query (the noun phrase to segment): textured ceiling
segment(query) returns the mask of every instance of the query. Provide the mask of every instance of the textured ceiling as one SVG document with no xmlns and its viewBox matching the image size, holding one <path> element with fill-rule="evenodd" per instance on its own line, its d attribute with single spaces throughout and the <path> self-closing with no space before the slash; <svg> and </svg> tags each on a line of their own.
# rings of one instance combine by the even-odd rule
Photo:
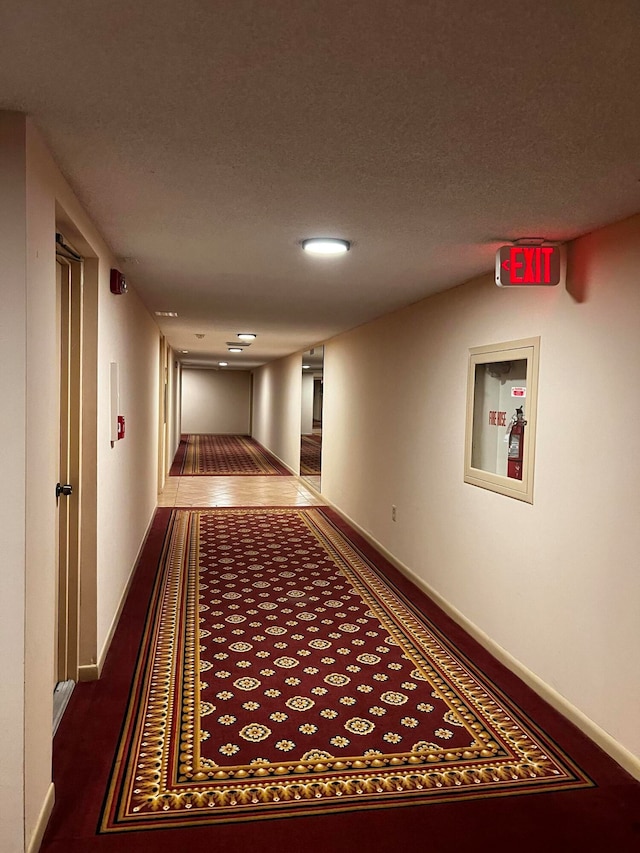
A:
<svg viewBox="0 0 640 853">
<path fill-rule="evenodd" d="M 197 358 L 251 366 L 323 341 L 335 334 L 491 269 L 497 243 L 526 235 L 565 240 L 640 210 L 640 2 L 636 0 L 534 0 L 530 2 L 447 0 L 153 0 L 91 2 L 0 0 L 0 108 L 24 110 L 34 118 L 62 169 L 150 310 L 177 310 L 179 318 L 158 320 L 171 345 Z M 301 253 L 300 240 L 317 234 L 352 239 L 353 250 L 340 259 L 314 259 Z M 227 354 L 225 343 L 240 331 L 256 331 L 258 338 L 243 355 Z"/>
</svg>

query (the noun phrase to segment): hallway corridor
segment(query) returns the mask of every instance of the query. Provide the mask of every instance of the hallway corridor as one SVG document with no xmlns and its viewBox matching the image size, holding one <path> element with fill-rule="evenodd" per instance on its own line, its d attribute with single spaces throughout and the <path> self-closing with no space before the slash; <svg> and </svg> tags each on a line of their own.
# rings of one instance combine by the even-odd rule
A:
<svg viewBox="0 0 640 853">
<path fill-rule="evenodd" d="M 639 0 L 364 2 L 148 2 L 56 3 L 4 0 L 0 44 L 0 208 L 3 489 L 1 520 L 0 853 L 302 852 L 640 851 L 640 452 L 619 425 L 639 423 L 640 305 L 640 4 Z M 210 468 L 228 439 L 236 447 L 223 468 Z"/>
<path fill-rule="evenodd" d="M 56 804 L 42 848 L 45 853 L 93 853 L 93 851 L 180 853 L 188 849 L 243 853 L 258 848 L 262 853 L 346 853 L 356 848 L 376 853 L 404 849 L 442 853 L 484 843 L 519 850 L 635 852 L 640 835 L 640 786 L 457 626 L 295 477 L 168 477 L 100 681 L 77 685 L 54 744 Z M 179 592 L 191 560 L 200 593 L 200 657 L 196 728 L 202 742 L 201 769 L 210 766 L 229 779 L 228 786 L 210 794 L 211 817 L 196 816 L 197 802 L 186 799 L 174 817 L 169 801 L 138 824 L 137 806 L 127 812 L 127 785 L 134 802 L 150 760 L 149 718 L 159 719 L 153 705 L 154 686 L 177 679 L 162 707 L 162 719 L 180 706 L 183 721 L 191 716 L 188 667 L 175 662 L 184 644 L 184 660 L 188 661 L 190 592 Z M 274 784 L 252 789 L 255 808 L 247 818 L 233 814 L 234 799 L 224 794 L 253 770 L 294 775 L 280 791 L 295 791 L 300 754 L 293 752 L 293 764 L 276 768 L 267 735 L 304 719 L 298 712 L 317 703 L 314 719 L 321 725 L 348 718 L 340 730 L 356 737 L 334 736 L 332 753 L 316 748 L 301 757 L 309 773 L 314 760 L 319 780 L 334 765 L 329 786 L 322 782 L 304 808 L 273 799 Z M 275 665 L 284 669 L 281 677 L 272 668 L 259 670 L 286 692 L 273 701 L 279 709 L 239 731 L 249 746 L 231 732 L 244 707 L 256 714 L 257 668 Z M 213 585 L 250 575 L 260 579 L 238 594 L 230 591 L 211 602 L 220 608 L 220 624 L 206 622 Z M 208 687 L 220 698 L 225 745 L 213 738 L 206 746 L 215 762 L 204 758 L 205 745 L 214 719 L 204 700 Z M 415 624 L 409 646 L 350 568 L 360 565 L 362 577 L 399 618 L 398 626 Z M 442 744 L 423 742 L 416 733 L 430 711 L 445 703 L 445 728 L 436 729 Z M 378 722 L 403 733 L 385 736 L 387 744 L 365 750 L 360 761 L 352 755 Z M 397 753 L 397 774 L 386 777 L 377 768 L 400 748 L 397 744 L 405 735 L 409 744 L 417 740 L 412 753 Z M 489 751 L 468 753 L 459 746 L 467 724 Z M 240 651 L 239 700 L 229 690 L 232 666 L 227 649 Z M 306 721 L 286 735 L 311 743 L 319 726 Z M 192 729 L 184 723 L 175 767 L 186 773 L 186 742 Z M 233 753 L 254 747 L 267 757 L 233 765 Z M 211 664 L 205 659 L 213 631 L 236 625 L 214 648 Z M 268 602 L 273 579 L 283 584 L 272 589 L 287 590 L 280 606 Z M 325 664 L 339 671 L 323 678 L 318 666 L 305 666 L 306 680 L 297 662 Z M 439 779 L 431 790 L 417 797 L 418 780 Z M 392 631 L 386 638 L 374 629 L 366 643 L 360 624 Z M 294 748 L 293 740 L 281 739 L 274 745 L 282 753 Z M 162 561 L 176 580 L 163 587 Z M 400 672 L 424 659 L 424 666 L 413 669 L 411 682 Z M 152 615 L 164 609 L 173 631 Z M 374 686 L 382 691 L 382 704 L 371 704 Z M 373 778 L 382 796 L 361 786 Z M 435 760 L 425 776 L 421 754 Z M 253 635 L 243 632 L 245 618 L 253 619 Z M 401 770 L 409 755 L 417 773 Z M 296 518 L 291 513 L 317 511 L 319 515 Z M 244 554 L 265 565 L 245 565 Z M 162 760 L 170 768 L 174 746 Z M 261 528 L 267 530 L 263 546 L 258 545 Z M 282 690 L 270 688 L 263 693 L 277 697 Z M 185 633 L 180 628 L 180 614 L 186 614 Z M 338 583 L 345 575 L 355 588 Z M 260 811 L 264 796 L 272 807 Z M 503 741 L 498 749 L 488 733 Z M 287 684 L 295 694 L 285 701 Z M 358 766 L 371 766 L 354 778 Z M 167 669 L 160 666 L 168 648 Z"/>
</svg>

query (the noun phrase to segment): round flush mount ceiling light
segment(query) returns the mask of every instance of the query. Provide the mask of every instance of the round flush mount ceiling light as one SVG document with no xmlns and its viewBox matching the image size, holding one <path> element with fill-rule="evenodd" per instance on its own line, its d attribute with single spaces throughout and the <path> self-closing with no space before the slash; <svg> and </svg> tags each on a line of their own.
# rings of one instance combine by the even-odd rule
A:
<svg viewBox="0 0 640 853">
<path fill-rule="evenodd" d="M 238 333 L 237 336 L 239 340 L 244 341 L 252 341 L 256 339 L 257 335 L 253 333 Z"/>
<path fill-rule="evenodd" d="M 304 368 L 302 369 L 310 369 L 310 365 L 305 364 L 301 366 Z"/>
<path fill-rule="evenodd" d="M 228 350 L 230 352 L 237 353 L 241 353 L 243 352 L 243 348 L 241 347 L 229 347 Z"/>
<path fill-rule="evenodd" d="M 228 366 L 228 363 L 223 361 L 222 361 L 218 363 L 220 367 L 224 367 Z"/>
<path fill-rule="evenodd" d="M 336 238 L 310 238 L 302 241 L 302 246 L 303 250 L 311 254 L 324 255 L 324 256 L 339 255 L 346 253 L 350 249 L 351 245 L 350 241 Z"/>
</svg>

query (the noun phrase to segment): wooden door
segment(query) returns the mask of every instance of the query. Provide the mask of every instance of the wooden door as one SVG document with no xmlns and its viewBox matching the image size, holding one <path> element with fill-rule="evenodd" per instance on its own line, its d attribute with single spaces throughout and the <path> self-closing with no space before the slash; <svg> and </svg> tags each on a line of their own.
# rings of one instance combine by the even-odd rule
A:
<svg viewBox="0 0 640 853">
<path fill-rule="evenodd" d="M 57 298 L 59 310 L 60 353 L 59 462 L 59 483 L 56 497 L 59 517 L 58 530 L 58 574 L 56 644 L 57 656 L 56 681 L 77 680 L 78 671 L 80 511 L 80 487 L 81 400 L 82 298 L 82 263 L 58 258 L 57 269 Z"/>
</svg>

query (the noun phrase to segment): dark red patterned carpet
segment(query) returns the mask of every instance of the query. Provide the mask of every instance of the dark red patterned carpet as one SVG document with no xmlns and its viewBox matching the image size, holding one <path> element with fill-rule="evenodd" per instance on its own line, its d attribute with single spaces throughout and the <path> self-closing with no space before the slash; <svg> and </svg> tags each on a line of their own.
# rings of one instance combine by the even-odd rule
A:
<svg viewBox="0 0 640 853">
<path fill-rule="evenodd" d="M 526 721 L 503 708 L 502 701 L 485 689 L 396 595 L 370 563 L 364 561 L 319 509 L 211 509 L 175 511 L 145 639 L 102 830 L 268 817 L 332 809 L 365 808 L 472 796 L 578 788 L 592 783 Z"/>
<path fill-rule="evenodd" d="M 289 471 L 271 454 L 254 439 L 248 436 L 220 434 L 186 434 L 181 437 L 180 444 L 170 471 L 171 476 L 187 475 L 192 476 L 239 476 L 292 475 Z"/>
<path fill-rule="evenodd" d="M 159 510 L 101 682 L 78 685 L 55 742 L 56 806 L 43 851 L 177 851 L 199 846 L 204 849 L 285 851 L 410 850 L 447 851 L 475 846 L 522 850 L 638 850 L 640 786 L 474 643 L 327 508 Z"/>
</svg>

